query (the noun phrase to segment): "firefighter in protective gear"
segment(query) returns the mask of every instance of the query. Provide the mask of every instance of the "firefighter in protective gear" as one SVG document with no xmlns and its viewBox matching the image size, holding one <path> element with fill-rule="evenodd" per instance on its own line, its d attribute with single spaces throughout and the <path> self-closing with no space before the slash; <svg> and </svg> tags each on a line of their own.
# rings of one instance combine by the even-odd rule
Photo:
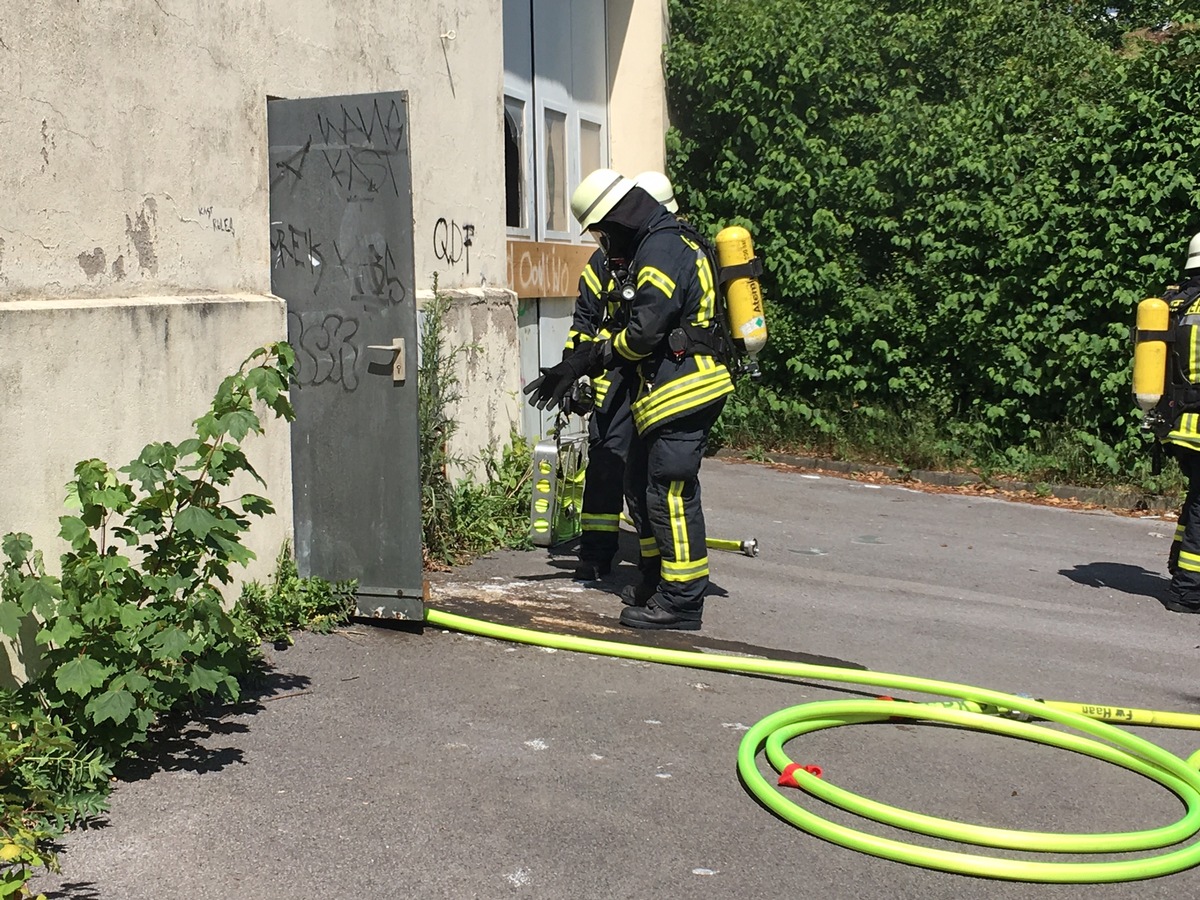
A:
<svg viewBox="0 0 1200 900">
<path fill-rule="evenodd" d="M 1168 364 L 1166 395 L 1160 409 L 1174 401 L 1174 405 L 1165 413 L 1169 430 L 1161 439 L 1171 454 L 1177 459 L 1187 482 L 1186 496 L 1179 518 L 1168 562 L 1171 578 L 1170 595 L 1165 605 L 1175 612 L 1200 613 L 1200 232 L 1190 240 L 1181 276 L 1177 284 L 1169 285 L 1161 296 L 1171 310 L 1171 320 L 1175 325 Z"/>
<path fill-rule="evenodd" d="M 631 598 L 619 621 L 630 627 L 695 629 L 701 626 L 704 595 L 710 579 L 698 474 L 709 434 L 734 384 L 726 364 L 691 336 L 710 328 L 717 311 L 717 277 L 708 251 L 683 233 L 671 212 L 645 190 L 611 170 L 597 170 L 584 179 L 571 197 L 572 212 L 583 227 L 596 235 L 609 258 L 628 259 L 634 290 L 626 321 L 605 343 L 604 358 L 637 366 L 637 385 L 631 408 L 636 432 L 627 463 L 627 484 L 638 531 L 652 533 L 653 549 L 642 543 L 643 581 L 656 587 L 649 598 Z"/>
<path fill-rule="evenodd" d="M 588 464 L 582 503 L 579 563 L 573 578 L 580 581 L 597 581 L 609 575 L 618 549 L 620 516 L 624 502 L 624 480 L 626 461 L 634 430 L 630 406 L 636 374 L 631 364 L 614 366 L 591 380 L 594 398 L 591 410 L 579 409 L 580 413 L 592 412 L 589 421 Z M 580 276 L 572 322 L 564 349 L 564 359 L 573 355 L 587 343 L 608 340 L 624 322 L 628 295 L 633 290 L 627 260 L 607 258 L 600 247 L 592 255 Z M 672 212 L 678 209 L 671 181 L 661 172 L 644 172 L 633 180 Z"/>
</svg>

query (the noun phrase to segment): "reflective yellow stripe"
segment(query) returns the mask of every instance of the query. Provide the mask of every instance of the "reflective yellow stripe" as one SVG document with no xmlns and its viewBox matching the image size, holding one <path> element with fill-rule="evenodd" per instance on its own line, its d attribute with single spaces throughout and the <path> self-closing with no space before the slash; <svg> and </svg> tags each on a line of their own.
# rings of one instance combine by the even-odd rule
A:
<svg viewBox="0 0 1200 900">
<path fill-rule="evenodd" d="M 637 361 L 642 359 L 650 354 L 638 354 L 630 348 L 627 341 L 627 331 L 623 329 L 612 339 L 612 345 L 615 351 L 624 358 L 631 361 Z"/>
<path fill-rule="evenodd" d="M 646 266 L 639 270 L 637 284 L 638 289 L 649 283 L 660 290 L 669 298 L 673 296 L 676 288 L 675 282 L 667 275 L 657 268 Z"/>
<path fill-rule="evenodd" d="M 712 369 L 698 372 L 667 384 L 636 401 L 632 407 L 636 427 L 642 432 L 667 419 L 706 405 L 732 392 L 734 388 L 727 369 L 721 364 Z"/>
<path fill-rule="evenodd" d="M 1175 542 L 1181 540 L 1185 532 L 1185 526 L 1183 523 L 1179 523 L 1176 528 L 1174 538 Z"/>
<path fill-rule="evenodd" d="M 652 536 L 650 537 L 641 537 L 639 540 L 639 548 L 642 556 L 651 555 L 658 555 L 656 539 Z"/>
<path fill-rule="evenodd" d="M 692 581 L 709 575 L 708 556 L 699 560 L 678 562 L 663 561 L 661 576 L 664 581 L 677 582 L 683 582 Z"/>
<path fill-rule="evenodd" d="M 734 391 L 732 386 L 716 384 L 702 391 L 692 392 L 678 398 L 676 402 L 669 406 L 658 409 L 653 415 L 646 414 L 640 415 L 635 411 L 635 423 L 640 433 L 644 433 L 662 422 L 698 409 Z"/>
<path fill-rule="evenodd" d="M 703 293 L 699 310 L 694 323 L 702 327 L 715 317 L 715 294 L 713 273 L 707 256 L 699 245 L 685 237 L 681 237 L 683 241 L 696 252 L 696 264 L 698 279 Z"/>
<path fill-rule="evenodd" d="M 584 512 L 581 516 L 581 523 L 583 530 L 588 531 L 617 532 L 619 529 L 619 518 L 617 514 L 591 514 Z"/>
<path fill-rule="evenodd" d="M 1200 413 L 1183 413 L 1175 427 L 1164 440 L 1169 443 L 1173 443 L 1192 448 L 1200 448 Z"/>
<path fill-rule="evenodd" d="M 677 403 L 661 410 L 655 416 L 645 417 L 639 422 L 635 422 L 642 434 L 669 419 L 675 418 L 695 410 L 699 409 L 732 392 L 732 386 L 722 387 L 718 385 L 704 392 L 686 396 L 679 399 Z"/>
<path fill-rule="evenodd" d="M 1200 374 L 1200 328 L 1192 327 L 1190 330 L 1190 338 L 1188 352 L 1188 357 L 1189 363 L 1187 375 L 1189 382 L 1194 382 L 1198 374 Z"/>
<path fill-rule="evenodd" d="M 667 507 L 672 539 L 674 563 L 664 562 L 664 566 L 677 566 L 680 562 L 690 562 L 690 552 L 682 493 L 684 485 L 684 481 L 672 481 L 669 485 L 667 496 Z"/>
<path fill-rule="evenodd" d="M 1200 572 L 1200 554 L 1196 554 L 1181 550 L 1177 564 L 1179 568 L 1192 572 Z"/>
<path fill-rule="evenodd" d="M 582 277 L 588 288 L 592 290 L 595 295 L 600 296 L 602 292 L 601 279 L 590 264 L 585 267 Z"/>
<path fill-rule="evenodd" d="M 733 385 L 727 369 L 722 365 L 707 368 L 701 368 L 694 372 L 669 382 L 636 401 L 643 414 L 649 414 L 658 408 L 668 404 L 682 394 L 701 389 L 712 384 Z M 696 357 L 697 363 L 700 364 L 704 357 Z"/>
</svg>

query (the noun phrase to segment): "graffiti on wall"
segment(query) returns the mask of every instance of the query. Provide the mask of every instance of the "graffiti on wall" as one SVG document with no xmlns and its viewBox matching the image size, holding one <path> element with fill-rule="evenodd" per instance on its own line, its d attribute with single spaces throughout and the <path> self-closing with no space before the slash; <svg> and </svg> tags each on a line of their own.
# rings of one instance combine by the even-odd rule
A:
<svg viewBox="0 0 1200 900">
<path fill-rule="evenodd" d="M 399 196 L 399 188 L 392 166 L 392 156 L 398 152 L 404 138 L 403 114 L 394 100 L 382 106 L 376 98 L 368 111 L 359 106 L 348 107 L 341 104 L 339 113 L 331 116 L 317 115 L 317 125 L 323 142 L 320 148 L 331 177 L 347 194 L 349 200 L 364 199 L 388 190 L 395 196 Z"/>
<path fill-rule="evenodd" d="M 470 274 L 470 249 L 475 231 L 475 226 L 465 223 L 461 225 L 454 221 L 443 217 L 436 221 L 433 231 L 433 246 L 436 259 L 444 261 L 452 267 L 465 260 L 465 273 Z"/>
<path fill-rule="evenodd" d="M 301 313 L 288 312 L 289 338 L 296 350 L 296 383 L 300 386 L 339 385 L 348 393 L 358 388 L 358 364 L 360 352 L 353 339 L 360 326 L 358 319 L 339 313 L 328 313 L 321 310 Z"/>
<path fill-rule="evenodd" d="M 210 205 L 198 207 L 198 215 L 202 222 L 207 221 L 213 231 L 225 233 L 236 237 L 233 213 L 227 210 L 219 210 Z"/>
</svg>

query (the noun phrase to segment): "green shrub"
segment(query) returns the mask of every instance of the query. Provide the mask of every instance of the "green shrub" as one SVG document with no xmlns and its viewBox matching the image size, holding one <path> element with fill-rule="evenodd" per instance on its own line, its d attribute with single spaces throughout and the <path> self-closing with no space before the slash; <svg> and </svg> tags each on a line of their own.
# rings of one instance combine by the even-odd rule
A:
<svg viewBox="0 0 1200 900">
<path fill-rule="evenodd" d="M 669 104 L 668 164 L 684 211 L 710 233 L 725 223 L 747 224 L 762 255 L 770 341 L 761 358 L 765 391 L 756 399 L 804 434 L 819 433 L 838 445 L 870 438 L 878 423 L 920 413 L 918 448 L 962 443 L 968 455 L 992 451 L 1022 461 L 1055 446 L 1092 456 L 1091 469 L 1109 478 L 1148 478 L 1145 441 L 1130 397 L 1130 330 L 1137 301 L 1176 275 L 1187 236 L 1200 229 L 1200 37 L 1185 3 L 1123 5 L 1098 28 L 1097 7 L 1022 0 L 967 0 L 962 3 L 782 0 L 670 0 L 672 31 L 667 57 Z M 1110 26 L 1139 24 L 1175 19 L 1172 27 L 1115 41 Z M 727 412 L 733 430 L 756 427 L 733 401 Z"/>
</svg>

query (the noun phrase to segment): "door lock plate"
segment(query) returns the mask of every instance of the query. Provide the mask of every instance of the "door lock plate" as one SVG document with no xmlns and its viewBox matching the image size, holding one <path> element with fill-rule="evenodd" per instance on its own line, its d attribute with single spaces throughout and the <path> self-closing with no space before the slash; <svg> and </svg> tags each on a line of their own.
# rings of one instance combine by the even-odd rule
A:
<svg viewBox="0 0 1200 900">
<path fill-rule="evenodd" d="M 368 345 L 369 349 L 393 351 L 392 370 L 392 377 L 393 383 L 404 383 L 406 375 L 406 344 L 404 338 L 395 338 L 390 345 Z"/>
</svg>

